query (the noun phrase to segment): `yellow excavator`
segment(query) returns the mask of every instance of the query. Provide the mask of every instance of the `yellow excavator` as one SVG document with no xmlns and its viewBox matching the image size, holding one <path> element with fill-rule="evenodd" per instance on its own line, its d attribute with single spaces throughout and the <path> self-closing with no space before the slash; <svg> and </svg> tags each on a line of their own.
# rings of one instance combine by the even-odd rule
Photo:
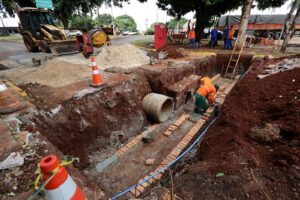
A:
<svg viewBox="0 0 300 200">
<path fill-rule="evenodd" d="M 23 38 L 25 46 L 29 52 L 36 52 L 41 51 L 54 54 L 55 55 L 60 55 L 74 53 L 79 51 L 78 46 L 75 39 L 68 39 L 64 30 L 55 26 L 53 19 L 48 9 L 35 8 L 31 7 L 21 7 L 17 5 L 16 8 L 17 14 L 19 18 L 19 31 Z M 97 31 L 93 31 L 93 35 L 91 35 L 93 46 L 99 47 L 105 44 L 109 43 L 109 38 L 103 30 L 99 29 Z"/>
</svg>

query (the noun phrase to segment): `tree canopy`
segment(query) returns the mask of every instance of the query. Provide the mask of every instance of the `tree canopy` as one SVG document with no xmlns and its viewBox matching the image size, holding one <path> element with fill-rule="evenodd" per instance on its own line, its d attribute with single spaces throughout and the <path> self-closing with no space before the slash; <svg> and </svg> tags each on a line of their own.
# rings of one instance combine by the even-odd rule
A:
<svg viewBox="0 0 300 200">
<path fill-rule="evenodd" d="M 96 18 L 97 24 L 105 26 L 108 26 L 112 24 L 113 20 L 113 19 L 112 15 L 108 14 L 101 14 Z"/>
<path fill-rule="evenodd" d="M 166 10 L 169 15 L 179 18 L 189 12 L 194 11 L 197 19 L 196 26 L 197 39 L 199 39 L 202 31 L 205 27 L 209 25 L 211 18 L 215 16 L 219 16 L 229 11 L 233 10 L 237 8 L 243 4 L 244 0 L 187 0 L 183 1 L 179 0 L 178 1 L 174 0 L 158 0 L 157 4 L 161 9 Z M 265 9 L 271 7 L 279 7 L 288 0 L 257 0 L 258 4 L 258 8 Z M 143 2 L 147 0 L 145 0 L 138 0 Z"/>
<path fill-rule="evenodd" d="M 131 16 L 127 15 L 123 15 L 116 17 L 115 21 L 115 25 L 117 26 L 119 31 L 121 32 L 126 31 L 136 31 L 137 29 L 137 25 L 135 21 Z"/>
<path fill-rule="evenodd" d="M 110 5 L 111 1 L 112 0 L 58 0 L 51 0 L 53 1 L 54 9 L 54 16 L 61 20 L 63 23 L 65 28 L 67 28 L 70 20 L 74 14 L 81 15 L 85 15 L 92 10 L 92 9 L 105 3 Z M 22 7 L 35 7 L 35 0 L 3 0 L 3 5 L 5 9 L 9 14 L 13 16 L 14 14 L 15 4 L 17 3 Z M 120 5 L 124 2 L 127 2 L 127 0 L 113 0 L 114 5 Z"/>
</svg>

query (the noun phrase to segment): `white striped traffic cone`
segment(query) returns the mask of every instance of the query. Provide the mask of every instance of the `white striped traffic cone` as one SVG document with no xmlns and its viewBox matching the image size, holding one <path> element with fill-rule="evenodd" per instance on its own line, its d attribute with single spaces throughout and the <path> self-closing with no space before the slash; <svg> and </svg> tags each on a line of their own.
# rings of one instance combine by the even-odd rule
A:
<svg viewBox="0 0 300 200">
<path fill-rule="evenodd" d="M 95 59 L 95 57 L 93 57 L 91 58 L 92 66 L 92 80 L 93 78 L 91 86 L 94 87 L 99 87 L 103 85 L 103 81 L 101 76 L 97 65 Z"/>
<path fill-rule="evenodd" d="M 46 181 L 48 179 L 55 173 L 55 174 L 52 178 L 45 186 L 45 191 L 47 200 L 84 200 L 86 199 L 84 194 L 81 190 L 76 184 L 63 166 L 60 166 L 60 161 L 57 156 L 53 155 L 50 155 L 45 157 L 39 162 L 40 169 L 42 173 L 42 181 Z"/>
</svg>

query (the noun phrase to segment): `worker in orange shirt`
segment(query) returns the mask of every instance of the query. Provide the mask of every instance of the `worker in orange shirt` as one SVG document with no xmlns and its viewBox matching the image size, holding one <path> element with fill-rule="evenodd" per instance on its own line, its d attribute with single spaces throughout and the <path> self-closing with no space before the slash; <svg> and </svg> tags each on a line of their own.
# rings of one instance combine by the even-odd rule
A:
<svg viewBox="0 0 300 200">
<path fill-rule="evenodd" d="M 234 31 L 234 27 L 232 24 L 230 27 L 229 35 L 228 33 L 228 38 L 227 43 L 228 41 L 227 47 L 228 49 L 232 49 L 233 47 L 232 41 L 233 41 L 235 30 Z"/>
<path fill-rule="evenodd" d="M 194 111 L 195 113 L 199 113 L 201 114 L 205 112 L 209 105 L 210 104 L 214 104 L 215 100 L 215 96 L 218 89 L 218 86 L 213 84 L 211 79 L 209 77 L 205 77 L 201 79 L 201 85 L 197 91 L 195 95 L 195 106 Z"/>
<path fill-rule="evenodd" d="M 194 48 L 195 46 L 195 35 L 196 35 L 193 27 L 192 30 L 191 29 L 188 33 L 189 44 L 189 48 Z"/>
</svg>

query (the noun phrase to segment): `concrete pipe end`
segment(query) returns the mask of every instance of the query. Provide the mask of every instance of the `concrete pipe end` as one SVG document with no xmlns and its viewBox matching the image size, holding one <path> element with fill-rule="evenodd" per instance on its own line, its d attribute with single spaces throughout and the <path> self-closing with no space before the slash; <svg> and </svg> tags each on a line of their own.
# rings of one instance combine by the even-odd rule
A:
<svg viewBox="0 0 300 200">
<path fill-rule="evenodd" d="M 154 93 L 150 93 L 146 95 L 143 100 L 143 109 L 146 113 L 148 117 L 152 120 L 156 122 L 163 122 L 167 120 L 174 109 L 174 104 L 172 98 L 169 97 L 161 94 Z"/>
</svg>

